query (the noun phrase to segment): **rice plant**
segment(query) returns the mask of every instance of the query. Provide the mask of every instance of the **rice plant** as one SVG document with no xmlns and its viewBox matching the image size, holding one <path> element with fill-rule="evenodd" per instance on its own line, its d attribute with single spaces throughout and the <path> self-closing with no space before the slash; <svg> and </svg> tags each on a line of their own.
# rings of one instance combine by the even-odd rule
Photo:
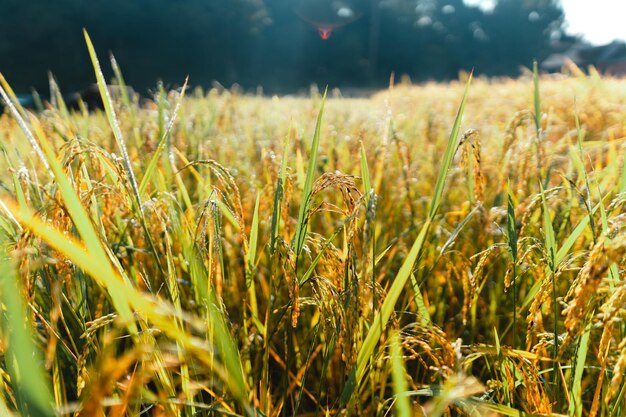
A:
<svg viewBox="0 0 626 417">
<path fill-rule="evenodd" d="M 85 34 L 104 109 L 69 110 L 59 93 L 38 112 L 21 108 L 7 80 L 0 76 L 0 94 L 7 108 L 0 118 L 2 153 L 0 181 L 1 303 L 0 414 L 32 416 L 191 416 L 392 415 L 405 416 L 508 415 L 626 416 L 626 301 L 624 208 L 626 204 L 626 88 L 621 80 L 589 76 L 574 68 L 569 75 L 489 81 L 462 74 L 462 80 L 446 84 L 398 85 L 369 98 L 353 99 L 314 93 L 307 97 L 258 97 L 238 92 L 181 88 L 170 92 L 158 87 L 152 101 L 140 105 L 134 96 L 112 97 L 95 50 Z M 113 82 L 124 86 L 122 71 L 112 56 Z M 51 77 L 52 91 L 63 91 Z"/>
</svg>

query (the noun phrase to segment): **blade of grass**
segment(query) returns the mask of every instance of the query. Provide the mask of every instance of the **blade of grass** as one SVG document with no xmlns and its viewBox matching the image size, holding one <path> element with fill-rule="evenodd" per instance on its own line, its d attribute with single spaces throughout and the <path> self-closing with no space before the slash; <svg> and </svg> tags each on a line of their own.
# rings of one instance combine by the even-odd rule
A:
<svg viewBox="0 0 626 417">
<path fill-rule="evenodd" d="M 85 28 L 83 32 L 93 66 L 97 81 L 98 88 L 101 96 L 109 124 L 112 130 L 122 156 L 124 167 L 125 167 L 135 200 L 136 207 L 143 218 L 143 209 L 139 190 L 136 179 L 128 153 L 124 138 L 122 134 L 105 79 L 103 74 L 92 42 Z"/>
<path fill-rule="evenodd" d="M 366 205 L 368 204 L 371 197 L 372 188 L 370 176 L 368 167 L 367 163 L 367 159 L 365 149 L 363 142 L 361 142 L 360 147 L 360 155 L 361 173 L 363 181 L 364 190 Z"/>
<path fill-rule="evenodd" d="M 589 337 L 592 329 L 588 326 L 578 341 L 577 353 L 574 364 L 574 374 L 572 382 L 571 395 L 571 399 L 568 410 L 568 415 L 571 417 L 582 417 L 583 405 L 582 378 L 585 366 L 589 344 Z"/>
<path fill-rule="evenodd" d="M 308 222 L 308 214 L 314 177 L 316 169 L 316 164 L 320 138 L 321 132 L 321 126 L 327 91 L 326 89 L 323 97 L 317 118 L 314 136 L 312 141 L 307 170 L 306 177 L 303 188 L 302 197 L 293 243 L 294 252 L 298 258 L 303 248 L 306 237 Z"/>
<path fill-rule="evenodd" d="M 4 360 L 11 378 L 11 385 L 17 401 L 19 411 L 23 416 L 44 417 L 52 417 L 58 415 L 53 410 L 54 402 L 43 364 L 43 356 L 39 349 L 34 342 L 34 333 L 29 319 L 30 315 L 18 286 L 18 278 L 13 262 L 4 256 L 0 263 L 0 282 L 1 300 L 4 306 L 2 316 L 3 341 L 6 348 Z"/>
<path fill-rule="evenodd" d="M 257 194 L 251 227 L 248 249 L 248 266 L 246 276 L 246 285 L 248 289 L 248 295 L 250 303 L 250 307 L 253 315 L 257 318 L 259 317 L 258 310 L 256 292 L 254 278 L 254 272 L 256 268 L 256 256 L 258 240 L 259 226 L 259 216 L 260 192 L 257 192 Z"/>
<path fill-rule="evenodd" d="M 626 150 L 624 150 L 623 155 L 623 164 L 619 182 L 619 192 L 622 193 L 626 192 Z"/>
<path fill-rule="evenodd" d="M 507 375 L 506 369 L 508 364 L 506 359 L 502 353 L 501 345 L 500 341 L 500 337 L 497 330 L 497 327 L 494 326 L 494 338 L 497 356 L 500 369 L 500 374 L 502 379 Z M 511 394 L 509 391 L 509 386 L 508 381 L 504 380 L 501 380 L 501 386 L 502 391 L 504 396 L 504 401 L 507 406 L 511 407 Z"/>
<path fill-rule="evenodd" d="M 410 417 L 412 414 L 409 399 L 407 394 L 408 388 L 405 377 L 405 369 L 403 361 L 403 356 L 399 334 L 398 332 L 394 332 L 390 338 L 389 353 L 392 364 L 393 389 L 395 400 L 396 417 Z"/>
<path fill-rule="evenodd" d="M 423 296 L 416 279 L 415 275 L 411 273 L 411 283 L 413 287 L 414 299 L 418 309 L 422 326 L 427 327 L 432 326 L 432 320 L 425 304 Z"/>
<path fill-rule="evenodd" d="M 458 146 L 458 138 L 463 114 L 472 78 L 472 74 L 470 74 L 468 81 L 466 85 L 463 97 L 454 122 L 452 130 L 450 134 L 446 149 L 442 158 L 442 162 L 433 193 L 432 201 L 430 206 L 429 217 L 432 220 L 435 216 L 438 210 L 443 193 L 445 182 L 447 176 L 448 170 L 451 165 L 454 155 Z"/>
<path fill-rule="evenodd" d="M 507 204 L 507 234 L 509 250 L 511 255 L 512 267 L 512 276 L 511 280 L 513 303 L 513 316 L 512 347 L 516 348 L 516 337 L 517 327 L 516 323 L 517 309 L 517 297 L 516 290 L 517 270 L 518 252 L 517 254 L 518 238 L 516 228 L 516 224 L 514 207 L 509 184 L 509 188 Z"/>
<path fill-rule="evenodd" d="M 12 175 L 13 179 L 13 182 L 14 186 L 15 196 L 20 207 L 23 212 L 27 209 L 27 203 L 26 198 L 18 177 L 16 173 Z"/>
</svg>

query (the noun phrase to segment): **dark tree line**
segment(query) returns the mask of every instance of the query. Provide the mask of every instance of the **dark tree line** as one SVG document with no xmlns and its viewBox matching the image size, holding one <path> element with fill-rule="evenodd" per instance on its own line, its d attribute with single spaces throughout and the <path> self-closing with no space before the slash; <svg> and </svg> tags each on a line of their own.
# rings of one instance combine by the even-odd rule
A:
<svg viewBox="0 0 626 417">
<path fill-rule="evenodd" d="M 154 87 L 159 78 L 169 85 L 180 84 L 188 73 L 194 85 L 209 85 L 215 80 L 227 86 L 237 83 L 250 90 L 261 84 L 268 91 L 294 91 L 314 83 L 334 86 L 375 87 L 385 85 L 391 72 L 407 74 L 415 80 L 455 78 L 459 70 L 475 68 L 478 73 L 493 75 L 515 75 L 522 65 L 527 66 L 535 59 L 542 59 L 550 53 L 552 43 L 561 36 L 563 13 L 556 0 L 499 0 L 491 12 L 468 6 L 461 0 L 73 0 L 0 0 L 0 69 L 17 91 L 34 87 L 46 91 L 48 70 L 53 72 L 64 90 L 80 89 L 94 80 L 81 29 L 87 28 L 103 61 L 108 50 L 114 53 L 129 83 L 141 91 Z M 320 33 L 328 28 L 331 32 L 327 40 L 321 39 Z"/>
</svg>

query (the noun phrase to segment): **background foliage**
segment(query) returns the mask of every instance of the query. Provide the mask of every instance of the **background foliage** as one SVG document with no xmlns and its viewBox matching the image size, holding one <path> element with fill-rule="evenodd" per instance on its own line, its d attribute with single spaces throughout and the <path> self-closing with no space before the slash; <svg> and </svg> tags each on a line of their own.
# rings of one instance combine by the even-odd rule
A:
<svg viewBox="0 0 626 417">
<path fill-rule="evenodd" d="M 95 0 L 91 1 L 73 0 L 0 0 L 0 63 L 4 74 L 17 91 L 27 91 L 33 85 L 43 92 L 47 91 L 47 69 L 51 70 L 58 78 L 62 88 L 67 91 L 82 89 L 93 80 L 81 35 L 83 27 L 88 29 L 98 50 L 112 50 L 125 71 L 127 81 L 141 92 L 154 87 L 160 77 L 168 85 L 181 84 L 185 76 L 190 73 L 192 85 L 209 85 L 214 79 L 227 86 L 237 82 L 247 88 L 263 85 L 267 91 L 290 92 L 314 83 L 335 86 L 377 87 L 386 85 L 392 70 L 398 75 L 407 74 L 415 80 L 456 78 L 459 70 L 475 67 L 477 74 L 510 75 L 518 73 L 519 67 L 546 56 L 551 49 L 551 42 L 560 37 L 563 15 L 561 8 L 555 0 L 500 0 L 491 12 L 467 6 L 460 0 L 340 0 L 340 4 L 350 7 L 359 19 L 336 30 L 328 41 L 321 40 L 314 27 L 295 12 L 313 1 L 321 11 L 329 10 L 338 0 L 185 0 Z"/>
</svg>

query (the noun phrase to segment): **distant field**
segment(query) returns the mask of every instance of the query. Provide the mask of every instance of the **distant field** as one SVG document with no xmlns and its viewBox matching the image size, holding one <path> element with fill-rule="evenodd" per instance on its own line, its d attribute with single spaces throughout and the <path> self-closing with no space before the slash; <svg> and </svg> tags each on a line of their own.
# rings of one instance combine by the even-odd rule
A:
<svg viewBox="0 0 626 417">
<path fill-rule="evenodd" d="M 140 108 L 125 96 L 110 102 L 106 112 L 67 112 L 62 101 L 39 114 L 8 107 L 0 119 L 2 151 L 0 224 L 3 260 L 0 286 L 3 303 L 0 373 L 0 414 L 107 416 L 319 415 L 406 416 L 508 415 L 626 416 L 626 232 L 624 218 L 626 199 L 626 82 L 593 74 L 495 81 L 479 80 L 397 87 L 362 99 L 325 98 L 261 98 L 214 91 L 160 92 L 152 108 Z"/>
</svg>

